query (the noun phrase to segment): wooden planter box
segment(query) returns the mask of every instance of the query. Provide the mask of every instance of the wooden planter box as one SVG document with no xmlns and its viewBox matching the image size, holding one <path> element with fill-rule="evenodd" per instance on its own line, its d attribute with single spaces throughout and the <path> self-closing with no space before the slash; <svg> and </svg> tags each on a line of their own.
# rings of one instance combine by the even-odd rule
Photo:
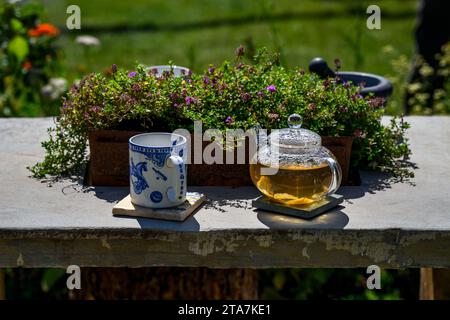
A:
<svg viewBox="0 0 450 320">
<path fill-rule="evenodd" d="M 350 165 L 350 161 L 352 149 L 353 141 L 353 137 L 349 136 L 340 137 L 336 137 L 322 136 L 322 145 L 329 149 L 333 153 L 340 165 L 342 170 L 342 180 L 341 185 L 347 185 L 349 181 Z"/>
<path fill-rule="evenodd" d="M 88 185 L 101 186 L 129 186 L 129 151 L 128 140 L 133 136 L 142 132 L 132 131 L 104 130 L 100 131 L 94 131 L 89 133 L 89 139 L 90 159 L 88 168 L 87 181 Z"/>
<path fill-rule="evenodd" d="M 129 186 L 129 178 L 128 141 L 133 135 L 143 132 L 130 131 L 104 130 L 89 133 L 90 158 L 87 176 L 87 184 L 97 186 Z M 188 185 L 195 186 L 248 186 L 253 185 L 249 173 L 249 164 L 248 154 L 246 154 L 245 164 L 189 164 L 188 166 Z M 341 166 L 343 174 L 342 185 L 347 184 L 349 171 L 349 167 L 353 137 L 322 137 L 324 146 L 330 149 L 336 157 Z M 203 142 L 203 148 L 211 142 Z M 248 141 L 246 141 L 246 150 L 248 150 Z M 193 158 L 193 152 L 191 152 L 191 163 Z M 235 151 L 235 162 L 237 156 Z M 226 159 L 225 154 L 224 150 L 224 159 Z"/>
</svg>

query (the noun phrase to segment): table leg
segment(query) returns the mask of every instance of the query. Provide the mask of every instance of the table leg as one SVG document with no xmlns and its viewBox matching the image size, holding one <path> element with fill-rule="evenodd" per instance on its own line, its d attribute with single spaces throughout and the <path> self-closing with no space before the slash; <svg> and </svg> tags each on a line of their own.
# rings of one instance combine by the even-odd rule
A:
<svg viewBox="0 0 450 320">
<path fill-rule="evenodd" d="M 4 270 L 0 269 L 0 300 L 4 300 L 6 299 L 5 286 L 5 277 Z"/>
<path fill-rule="evenodd" d="M 251 269 L 222 269 L 167 267 L 154 267 L 150 268 L 83 268 L 81 273 L 82 289 L 71 291 L 71 299 L 258 299 L 258 285 L 257 270 Z"/>
<path fill-rule="evenodd" d="M 437 300 L 450 299 L 450 269 L 442 269 L 422 268 L 420 273 L 421 277 L 420 290 L 420 300 Z"/>
<path fill-rule="evenodd" d="M 420 291 L 419 296 L 420 300 L 434 300 L 434 296 L 433 275 L 433 269 L 431 268 L 421 268 L 420 271 Z"/>
</svg>

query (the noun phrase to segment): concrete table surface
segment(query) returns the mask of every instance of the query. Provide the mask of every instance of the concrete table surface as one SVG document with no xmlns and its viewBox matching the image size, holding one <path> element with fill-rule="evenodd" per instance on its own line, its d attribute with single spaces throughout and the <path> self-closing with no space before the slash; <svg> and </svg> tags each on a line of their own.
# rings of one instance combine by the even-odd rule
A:
<svg viewBox="0 0 450 320">
<path fill-rule="evenodd" d="M 408 131 L 413 153 L 411 160 L 417 164 L 416 176 L 411 182 L 391 183 L 378 173 L 362 172 L 363 185 L 356 187 L 342 187 L 339 191 L 346 199 L 341 207 L 310 221 L 258 211 L 251 207 L 251 200 L 259 195 L 255 188 L 196 187 L 191 190 L 204 192 L 210 199 L 197 213 L 182 223 L 138 218 L 125 218 L 113 217 L 111 211 L 114 204 L 128 193 L 126 188 L 84 187 L 76 182 L 64 181 L 51 185 L 31 178 L 27 166 L 42 160 L 43 151 L 39 143 L 46 139 L 46 128 L 53 124 L 50 118 L 27 119 L 0 119 L 0 267 L 66 267 L 70 265 L 107 267 L 112 266 L 142 267 L 147 266 L 203 266 L 217 268 L 247 267 L 252 268 L 281 267 L 365 267 L 372 264 L 392 268 L 415 267 L 450 267 L 450 117 L 407 117 L 413 127 Z"/>
</svg>

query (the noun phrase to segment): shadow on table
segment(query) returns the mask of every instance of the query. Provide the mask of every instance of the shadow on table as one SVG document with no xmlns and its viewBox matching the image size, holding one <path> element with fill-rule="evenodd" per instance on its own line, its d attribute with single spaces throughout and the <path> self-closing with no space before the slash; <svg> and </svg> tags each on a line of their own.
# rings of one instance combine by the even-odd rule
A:
<svg viewBox="0 0 450 320">
<path fill-rule="evenodd" d="M 184 221 L 171 221 L 155 219 L 148 218 L 144 218 L 125 216 L 118 216 L 115 218 L 122 219 L 131 219 L 137 221 L 141 229 L 146 230 L 144 229 L 154 230 L 160 229 L 165 231 L 169 230 L 180 231 L 200 231 L 200 225 L 195 216 L 195 212 Z"/>
<path fill-rule="evenodd" d="M 225 210 L 224 207 L 230 207 L 242 209 L 251 209 L 251 201 L 260 195 L 259 191 L 255 187 L 249 186 L 236 188 L 228 187 L 188 187 L 189 191 L 194 191 L 201 192 L 205 194 L 208 200 L 204 203 L 204 208 L 208 209 L 212 209 L 219 212 L 226 212 L 226 208 Z"/>
<path fill-rule="evenodd" d="M 415 185 L 412 179 L 406 178 L 402 179 L 394 177 L 390 174 L 386 173 L 370 171 L 362 171 L 361 174 L 361 185 L 357 186 L 345 186 L 340 188 L 337 193 L 344 196 L 346 200 L 359 198 L 363 197 L 366 193 L 373 194 L 391 189 L 393 184 L 400 183 L 407 183 L 415 187 Z M 413 168 L 417 169 L 419 167 L 416 166 Z"/>
<path fill-rule="evenodd" d="M 342 213 L 343 206 L 338 206 L 337 208 L 312 219 L 303 219 L 279 214 L 256 209 L 258 221 L 259 220 L 265 225 L 272 229 L 293 229 L 297 228 L 314 229 L 342 229 L 349 223 L 349 218 L 343 211 Z"/>
<path fill-rule="evenodd" d="M 109 203 L 115 203 L 121 200 L 126 197 L 129 193 L 129 188 L 127 187 L 87 187 L 84 192 L 94 192 L 96 197 L 100 199 L 104 200 Z"/>
<path fill-rule="evenodd" d="M 95 186 L 87 186 L 82 184 L 78 182 L 73 182 L 67 179 L 65 180 L 60 180 L 63 184 L 61 191 L 65 196 L 72 193 L 94 193 L 95 197 L 99 199 L 104 200 L 109 203 L 115 203 L 121 200 L 126 197 L 129 193 L 129 187 L 117 187 Z M 51 186 L 57 186 L 56 182 L 52 182 Z M 72 183 L 67 183 L 69 181 Z"/>
</svg>

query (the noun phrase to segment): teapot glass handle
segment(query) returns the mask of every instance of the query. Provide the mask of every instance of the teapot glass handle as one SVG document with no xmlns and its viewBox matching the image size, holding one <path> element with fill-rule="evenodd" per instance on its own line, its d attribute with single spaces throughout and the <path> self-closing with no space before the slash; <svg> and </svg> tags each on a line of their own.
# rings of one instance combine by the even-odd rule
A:
<svg viewBox="0 0 450 320">
<path fill-rule="evenodd" d="M 332 179 L 330 185 L 328 189 L 327 196 L 332 194 L 335 193 L 340 186 L 342 178 L 342 173 L 340 165 L 336 161 L 334 158 L 330 157 L 329 156 L 326 160 L 332 172 Z"/>
</svg>

